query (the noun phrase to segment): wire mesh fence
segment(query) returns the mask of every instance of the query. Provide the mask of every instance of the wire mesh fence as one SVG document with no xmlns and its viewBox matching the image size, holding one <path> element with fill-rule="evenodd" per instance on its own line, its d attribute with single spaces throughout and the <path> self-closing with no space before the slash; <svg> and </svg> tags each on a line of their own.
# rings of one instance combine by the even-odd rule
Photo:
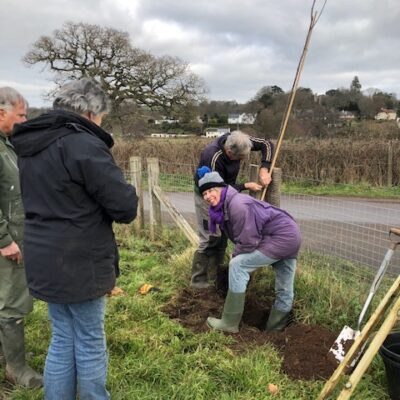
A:
<svg viewBox="0 0 400 400">
<path fill-rule="evenodd" d="M 281 194 L 281 207 L 290 213 L 299 224 L 303 237 L 302 250 L 308 250 L 351 262 L 352 269 L 345 263 L 338 262 L 340 268 L 346 269 L 346 273 L 352 273 L 355 277 L 362 274 L 356 266 L 366 266 L 376 269 L 381 263 L 389 244 L 389 228 L 400 226 L 400 201 L 376 201 L 364 199 L 338 198 L 300 194 Z M 171 162 L 160 160 L 160 185 L 164 192 L 168 194 L 170 201 L 179 211 L 195 230 L 195 220 L 193 194 L 193 177 L 186 172 L 191 169 L 189 165 L 180 164 L 171 170 Z M 400 253 L 394 254 L 388 269 L 388 274 L 400 274 Z M 144 167 L 142 173 L 144 208 L 146 214 L 147 197 L 146 172 Z M 167 213 L 162 212 L 166 222 L 171 222 L 168 218 Z M 172 170 L 181 171 L 176 173 L 166 172 Z M 129 171 L 126 176 L 129 180 Z"/>
</svg>

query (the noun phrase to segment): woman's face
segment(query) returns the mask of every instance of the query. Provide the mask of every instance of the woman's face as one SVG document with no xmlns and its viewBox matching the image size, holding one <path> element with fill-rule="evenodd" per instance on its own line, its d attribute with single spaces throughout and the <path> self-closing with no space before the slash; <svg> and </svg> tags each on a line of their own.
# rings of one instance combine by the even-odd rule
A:
<svg viewBox="0 0 400 400">
<path fill-rule="evenodd" d="M 215 188 L 211 188 L 203 192 L 203 198 L 206 202 L 212 206 L 216 206 L 220 202 L 221 196 L 222 187 L 216 187 Z"/>
</svg>

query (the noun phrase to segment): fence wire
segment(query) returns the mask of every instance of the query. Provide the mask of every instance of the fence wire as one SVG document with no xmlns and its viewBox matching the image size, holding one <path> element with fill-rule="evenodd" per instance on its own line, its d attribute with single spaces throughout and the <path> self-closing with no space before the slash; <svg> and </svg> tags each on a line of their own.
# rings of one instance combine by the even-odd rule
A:
<svg viewBox="0 0 400 400">
<path fill-rule="evenodd" d="M 302 250 L 308 250 L 351 262 L 353 268 L 347 267 L 345 262 L 338 267 L 358 277 L 357 265 L 378 269 L 389 246 L 389 228 L 394 227 L 400 227 L 400 202 L 396 201 L 337 198 L 298 194 L 281 194 L 281 207 L 290 213 L 299 224 L 303 237 Z M 183 173 L 165 173 L 171 170 L 171 162 L 160 161 L 160 186 L 169 196 L 171 202 L 182 214 L 196 231 L 193 195 L 193 176 Z M 388 269 L 388 275 L 400 274 L 400 251 L 394 254 Z M 142 174 L 142 183 L 144 191 L 144 208 L 148 207 L 148 200 L 146 172 L 143 167 Z M 179 164 L 180 171 L 190 171 L 190 166 Z M 170 222 L 166 212 L 162 212 L 166 222 Z"/>
</svg>

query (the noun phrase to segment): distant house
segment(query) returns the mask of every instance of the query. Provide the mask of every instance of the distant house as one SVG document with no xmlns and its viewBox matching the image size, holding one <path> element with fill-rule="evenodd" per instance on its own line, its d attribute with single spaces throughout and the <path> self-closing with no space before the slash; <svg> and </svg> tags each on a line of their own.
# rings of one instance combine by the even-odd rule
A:
<svg viewBox="0 0 400 400">
<path fill-rule="evenodd" d="M 375 116 L 375 120 L 396 120 L 397 114 L 396 116 L 396 111 L 391 109 L 387 109 L 381 108 L 381 109 Z"/>
<path fill-rule="evenodd" d="M 178 136 L 176 134 L 164 133 L 151 133 L 151 137 L 156 138 L 169 138 Z"/>
<path fill-rule="evenodd" d="M 256 117 L 254 114 L 248 113 L 229 113 L 228 116 L 228 124 L 244 124 L 249 125 L 254 124 Z"/>
<path fill-rule="evenodd" d="M 228 128 L 207 128 L 205 131 L 205 136 L 208 138 L 214 138 L 219 137 L 226 133 L 230 133 L 230 129 Z"/>
<path fill-rule="evenodd" d="M 161 117 L 163 118 L 159 120 L 155 120 L 154 122 L 156 125 L 169 124 L 174 124 L 179 123 L 179 120 L 175 119 L 173 119 L 166 117 Z"/>
<path fill-rule="evenodd" d="M 190 138 L 196 136 L 193 134 L 185 134 L 167 133 L 151 133 L 150 137 L 151 136 L 153 138 Z"/>
<path fill-rule="evenodd" d="M 354 120 L 356 118 L 356 114 L 354 112 L 343 110 L 342 109 L 339 113 L 339 119 L 342 120 Z"/>
</svg>

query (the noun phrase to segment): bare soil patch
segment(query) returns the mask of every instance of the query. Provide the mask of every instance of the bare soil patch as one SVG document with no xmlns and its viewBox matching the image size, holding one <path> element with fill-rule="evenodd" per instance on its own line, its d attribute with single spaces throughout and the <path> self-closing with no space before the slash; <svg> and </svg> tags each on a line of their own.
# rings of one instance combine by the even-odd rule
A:
<svg viewBox="0 0 400 400">
<path fill-rule="evenodd" d="M 248 294 L 239 334 L 231 335 L 236 340 L 229 346 L 239 354 L 255 347 L 270 343 L 278 349 L 283 359 L 282 368 L 283 372 L 293 379 L 311 380 L 328 379 L 335 370 L 337 365 L 328 355 L 328 350 L 337 338 L 337 333 L 331 332 L 324 327 L 307 325 L 296 322 L 294 315 L 289 326 L 282 332 L 272 332 L 268 333 L 262 330 L 268 316 L 272 301 L 268 298 L 264 301 L 252 298 L 250 292 Z M 205 322 L 208 316 L 221 316 L 225 295 L 213 288 L 198 290 L 185 288 L 181 291 L 167 304 L 163 308 L 163 312 L 173 319 L 196 333 L 204 332 L 209 330 Z"/>
</svg>

